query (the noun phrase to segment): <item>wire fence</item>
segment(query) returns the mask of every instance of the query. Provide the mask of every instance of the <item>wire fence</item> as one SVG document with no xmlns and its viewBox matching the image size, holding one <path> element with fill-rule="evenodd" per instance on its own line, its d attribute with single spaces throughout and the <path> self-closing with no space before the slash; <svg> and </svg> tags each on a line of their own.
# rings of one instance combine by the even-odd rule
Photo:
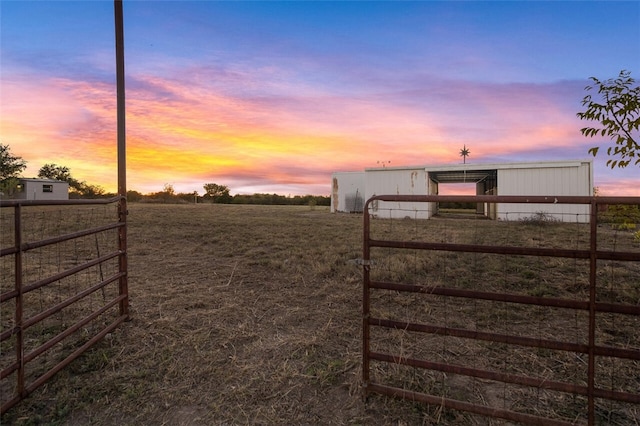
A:
<svg viewBox="0 0 640 426">
<path fill-rule="evenodd" d="M 640 198 L 578 198 L 547 200 L 543 197 L 422 197 L 378 196 L 367 201 L 364 218 L 363 353 L 363 376 L 365 395 L 384 394 L 422 402 L 442 418 L 474 424 L 487 416 L 502 421 L 541 424 L 640 424 L 640 232 Z M 504 217 L 517 217 L 517 220 L 491 220 L 476 211 L 451 211 L 439 216 L 424 213 L 440 201 L 475 202 L 479 200 L 499 204 Z M 587 205 L 587 214 L 578 209 L 568 209 L 561 217 L 537 209 L 545 203 Z M 528 203 L 536 203 L 535 209 L 521 208 Z M 507 206 L 518 204 L 514 213 Z"/>
<path fill-rule="evenodd" d="M 3 413 L 47 381 L 55 374 L 109 333 L 128 317 L 128 295 L 126 281 L 126 222 L 123 215 L 123 199 L 117 197 L 111 200 L 50 202 L 3 201 L 0 210 L 0 227 L 2 234 L 0 253 L 0 392 Z"/>
</svg>

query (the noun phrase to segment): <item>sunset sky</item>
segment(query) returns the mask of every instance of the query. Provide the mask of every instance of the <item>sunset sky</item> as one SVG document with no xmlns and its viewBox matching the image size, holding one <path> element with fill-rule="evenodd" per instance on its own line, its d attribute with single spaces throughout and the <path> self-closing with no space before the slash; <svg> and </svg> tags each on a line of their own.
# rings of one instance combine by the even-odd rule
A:
<svg viewBox="0 0 640 426">
<path fill-rule="evenodd" d="M 128 189 L 144 193 L 161 191 L 168 182 L 179 192 L 203 192 L 203 183 L 227 184 L 232 193 L 330 194 L 332 171 L 357 171 L 388 162 L 391 166 L 460 164 L 459 150 L 465 145 L 471 151 L 466 163 L 484 163 L 589 159 L 588 148 L 609 143 L 608 139 L 586 139 L 579 132 L 587 123 L 577 118 L 590 76 L 606 79 L 616 77 L 623 68 L 640 80 L 640 1 L 506 1 L 322 2 L 148 1 L 124 0 L 126 75 Z M 5 1 L 0 2 L 0 141 L 28 162 L 24 177 L 34 177 L 45 162 L 68 166 L 73 177 L 115 192 L 117 180 L 114 22 L 112 1 Z M 607 170 L 605 152 L 594 159 L 595 183 L 605 195 L 640 195 L 640 168 Z"/>
</svg>

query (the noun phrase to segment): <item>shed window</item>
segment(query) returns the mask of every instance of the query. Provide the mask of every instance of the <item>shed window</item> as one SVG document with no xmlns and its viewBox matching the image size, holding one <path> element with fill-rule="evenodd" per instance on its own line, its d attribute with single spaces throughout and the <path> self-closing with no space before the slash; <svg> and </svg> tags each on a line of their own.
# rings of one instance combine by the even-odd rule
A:
<svg viewBox="0 0 640 426">
<path fill-rule="evenodd" d="M 51 184 L 44 184 L 43 187 L 43 192 L 46 193 L 52 193 L 53 191 L 53 185 Z"/>
</svg>

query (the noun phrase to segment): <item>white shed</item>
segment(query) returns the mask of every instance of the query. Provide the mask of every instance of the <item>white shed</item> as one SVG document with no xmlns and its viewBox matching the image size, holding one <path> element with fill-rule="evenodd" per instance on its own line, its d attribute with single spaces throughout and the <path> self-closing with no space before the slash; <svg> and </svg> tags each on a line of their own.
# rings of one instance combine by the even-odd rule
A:
<svg viewBox="0 0 640 426">
<path fill-rule="evenodd" d="M 511 195 L 515 196 L 530 195 L 553 196 L 593 196 L 593 166 L 590 160 L 484 164 L 462 164 L 439 166 L 416 166 L 371 168 L 364 171 L 365 200 L 375 195 L 438 195 L 440 185 L 452 183 L 474 183 L 476 195 Z M 589 209 L 586 205 L 521 204 L 498 203 L 500 204 L 479 204 L 476 212 L 493 219 L 516 220 L 542 213 L 546 214 L 558 220 L 587 222 Z M 399 218 L 428 218 L 436 214 L 438 206 L 434 203 L 404 203 L 376 202 L 371 207 L 371 214 L 375 216 Z M 343 195 L 341 186 L 337 186 L 334 174 L 333 199 L 340 200 Z M 334 206 L 332 200 L 332 211 L 344 211 L 338 203 Z"/>
<path fill-rule="evenodd" d="M 68 200 L 69 198 L 68 192 L 69 188 L 68 182 L 48 179 L 30 179 L 20 178 L 16 191 L 13 195 L 13 198 L 17 199 L 32 200 Z"/>
</svg>

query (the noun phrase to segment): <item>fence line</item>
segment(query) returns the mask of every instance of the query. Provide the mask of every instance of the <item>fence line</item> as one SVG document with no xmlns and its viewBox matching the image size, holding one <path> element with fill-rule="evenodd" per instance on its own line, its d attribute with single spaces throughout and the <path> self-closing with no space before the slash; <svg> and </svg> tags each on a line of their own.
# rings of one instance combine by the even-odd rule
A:
<svg viewBox="0 0 640 426">
<path fill-rule="evenodd" d="M 102 200 L 4 200 L 0 202 L 0 224 L 2 228 L 2 240 L 0 250 L 0 270 L 2 277 L 0 284 L 0 345 L 0 367 L 1 413 L 4 413 L 50 379 L 129 318 L 128 303 L 126 224 L 126 201 L 123 196 Z"/>
<path fill-rule="evenodd" d="M 623 227 L 633 228 L 640 219 L 640 197 L 397 196 L 374 196 L 365 204 L 363 245 L 363 379 L 365 395 L 382 394 L 479 415 L 532 424 L 616 423 L 640 422 L 640 249 L 640 241 Z M 581 220 L 569 224 L 543 217 L 513 221 L 461 219 L 401 219 L 403 214 L 389 213 L 390 219 L 376 219 L 369 211 L 373 204 L 380 218 L 379 201 L 402 210 L 401 203 L 423 203 L 456 202 L 516 204 L 576 204 L 589 206 L 588 224 Z M 598 208 L 603 205 L 630 205 L 636 215 L 623 224 L 598 224 Z"/>
</svg>

